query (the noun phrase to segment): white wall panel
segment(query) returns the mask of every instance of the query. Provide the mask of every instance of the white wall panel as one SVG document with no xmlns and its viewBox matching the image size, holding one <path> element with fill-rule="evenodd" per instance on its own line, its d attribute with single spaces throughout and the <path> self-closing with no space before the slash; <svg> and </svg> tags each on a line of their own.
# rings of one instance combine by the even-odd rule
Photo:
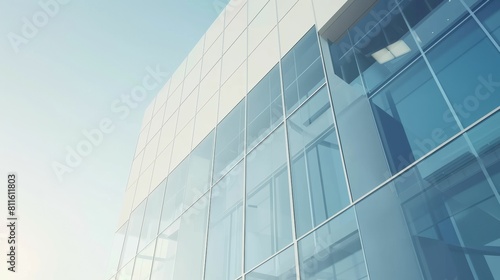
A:
<svg viewBox="0 0 500 280">
<path fill-rule="evenodd" d="M 144 173 L 140 176 L 138 181 L 137 183 L 137 187 L 132 208 L 132 212 L 148 195 L 153 171 L 153 165 L 150 166 L 150 167 L 146 169 Z"/>
<path fill-rule="evenodd" d="M 184 83 L 182 96 L 181 100 L 183 101 L 191 94 L 192 94 L 193 90 L 199 85 L 200 81 L 201 65 L 202 65 L 200 60 L 199 62 L 193 69 L 186 77 Z"/>
<path fill-rule="evenodd" d="M 186 66 L 187 59 L 184 59 L 184 60 L 172 75 L 171 78 L 171 89 L 175 90 L 176 89 L 181 85 L 184 79 Z"/>
<path fill-rule="evenodd" d="M 167 146 L 169 144 L 172 142 L 175 136 L 175 131 L 177 123 L 177 120 L 178 114 L 174 114 L 171 118 L 167 120 L 161 130 L 160 139 L 158 150 L 158 152 L 162 152 Z"/>
<path fill-rule="evenodd" d="M 164 113 L 165 111 L 165 106 L 163 106 L 155 115 L 152 120 L 148 135 L 148 141 L 150 141 L 158 132 L 161 128 L 163 124 Z"/>
<path fill-rule="evenodd" d="M 130 186 L 131 184 L 136 182 L 139 177 L 141 169 L 142 160 L 143 160 L 144 151 L 141 151 L 138 155 L 133 161 L 131 167 L 128 180 L 128 185 Z"/>
<path fill-rule="evenodd" d="M 248 28 L 248 52 L 251 53 L 262 41 L 277 24 L 276 11 L 276 6 L 274 1 L 269 1 L 266 5 L 249 25 Z M 277 46 L 278 41 L 275 45 Z"/>
<path fill-rule="evenodd" d="M 189 73 L 194 67 L 202 58 L 204 50 L 204 42 L 205 36 L 203 36 L 191 51 L 188 56 L 186 66 L 186 73 Z"/>
<path fill-rule="evenodd" d="M 166 103 L 168 97 L 168 93 L 170 84 L 170 79 L 162 88 L 159 92 L 156 98 L 156 100 L 154 106 L 153 114 L 156 114 L 161 107 Z"/>
<path fill-rule="evenodd" d="M 205 77 L 207 74 L 221 58 L 223 53 L 222 46 L 223 41 L 222 40 L 222 36 L 220 36 L 215 42 L 207 51 L 204 55 L 203 57 L 202 68 L 202 77 Z"/>
<path fill-rule="evenodd" d="M 121 227 L 129 218 L 132 208 L 133 205 L 136 188 L 137 183 L 134 183 L 131 187 L 126 190 L 124 195 L 123 204 L 120 215 L 118 223 L 118 227 Z"/>
<path fill-rule="evenodd" d="M 156 159 L 153 172 L 150 190 L 150 192 L 164 180 L 168 174 L 171 155 L 172 149 L 173 144 L 172 143 L 166 147 L 162 152 L 160 152 Z"/>
<path fill-rule="evenodd" d="M 245 97 L 246 93 L 247 66 L 244 62 L 234 73 L 228 80 L 221 88 L 219 102 L 219 107 L 218 120 L 220 121 Z"/>
<path fill-rule="evenodd" d="M 251 0 L 253 1 L 248 1 L 248 22 L 250 23 L 259 13 L 265 5 L 269 2 L 273 3 L 273 5 L 277 5 L 275 4 L 275 0 Z"/>
<path fill-rule="evenodd" d="M 147 107 L 145 110 L 144 115 L 142 120 L 141 131 L 149 124 L 153 116 L 153 112 L 156 99 L 156 98 L 152 100 L 152 101 Z"/>
<path fill-rule="evenodd" d="M 222 13 L 225 13 L 225 24 L 226 28 L 234 19 L 237 15 L 242 9 L 246 9 L 247 0 L 230 0 L 226 6 L 225 9 Z"/>
<path fill-rule="evenodd" d="M 135 155 L 137 157 L 138 154 L 142 151 L 143 151 L 147 143 L 149 130 L 150 128 L 150 123 L 148 123 L 146 127 L 143 129 L 139 135 L 139 137 L 137 143 Z"/>
<path fill-rule="evenodd" d="M 180 105 L 182 92 L 180 88 L 178 88 L 173 92 L 167 100 L 165 111 L 164 120 L 164 122 L 170 118 L 178 109 Z"/>
<path fill-rule="evenodd" d="M 280 42 L 281 52 L 281 56 L 285 55 L 314 24 L 315 22 L 312 8 L 312 4 L 311 0 L 299 0 L 297 3 L 281 21 L 280 20 L 279 27 Z M 283 1 L 288 1 L 286 0 L 280 0 Z"/>
<path fill-rule="evenodd" d="M 200 86 L 198 102 L 198 108 L 201 108 L 219 89 L 220 84 L 221 62 L 219 61 L 210 71 L 205 78 L 201 81 Z"/>
<path fill-rule="evenodd" d="M 242 7 L 234 18 L 225 29 L 224 32 L 224 44 L 223 49 L 225 53 L 229 48 L 247 27 L 247 14 L 246 3 L 243 8 Z"/>
<path fill-rule="evenodd" d="M 276 27 L 262 42 L 249 57 L 248 62 L 248 90 L 251 90 L 278 62 L 280 57 L 278 41 L 278 33 Z"/>
<path fill-rule="evenodd" d="M 279 20 L 283 18 L 291 9 L 293 6 L 297 1 L 298 0 L 276 0 L 277 2 L 278 18 Z M 329 0 L 332 1 L 337 1 L 335 0 Z"/>
<path fill-rule="evenodd" d="M 174 140 L 174 144 L 172 154 L 170 166 L 170 170 L 172 170 L 190 153 L 191 149 L 192 139 L 194 124 L 194 120 L 191 120 L 186 126 L 186 127 L 177 134 Z"/>
<path fill-rule="evenodd" d="M 218 94 L 215 94 L 198 112 L 196 116 L 195 123 L 192 146 L 195 147 L 204 139 L 217 124 L 218 100 Z"/>
<path fill-rule="evenodd" d="M 222 66 L 221 83 L 223 84 L 235 71 L 245 60 L 247 57 L 247 35 L 245 30 L 240 36 L 224 55 L 222 62 Z"/>
<path fill-rule="evenodd" d="M 179 109 L 179 116 L 177 124 L 177 128 L 176 131 L 181 131 L 187 124 L 190 120 L 194 118 L 196 111 L 196 107 L 197 99 L 198 95 L 197 92 L 193 92 L 181 105 Z"/>
<path fill-rule="evenodd" d="M 207 51 L 222 33 L 224 28 L 224 18 L 225 14 L 224 12 L 220 13 L 220 14 L 209 28 L 205 34 L 205 41 L 204 46 L 205 54 Z"/>
<path fill-rule="evenodd" d="M 156 157 L 160 136 L 160 134 L 156 134 L 156 136 L 152 138 L 152 139 L 147 145 L 144 151 L 144 157 L 141 166 L 141 174 L 153 163 Z"/>
</svg>

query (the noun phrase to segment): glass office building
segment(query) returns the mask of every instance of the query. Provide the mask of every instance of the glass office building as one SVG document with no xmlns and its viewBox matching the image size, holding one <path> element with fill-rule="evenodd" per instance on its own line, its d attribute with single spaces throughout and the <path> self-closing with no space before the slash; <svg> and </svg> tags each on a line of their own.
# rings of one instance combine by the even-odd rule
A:
<svg viewBox="0 0 500 280">
<path fill-rule="evenodd" d="M 147 109 L 133 162 L 111 260 L 109 279 L 237 280 L 300 279 L 371 280 L 430 279 L 500 279 L 500 0 L 237 0 L 228 5 Z"/>
</svg>

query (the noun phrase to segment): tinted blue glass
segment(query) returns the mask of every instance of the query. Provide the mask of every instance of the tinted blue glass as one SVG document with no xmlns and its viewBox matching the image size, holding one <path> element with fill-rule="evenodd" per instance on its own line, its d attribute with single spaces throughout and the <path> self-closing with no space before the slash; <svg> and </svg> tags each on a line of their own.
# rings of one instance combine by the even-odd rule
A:
<svg viewBox="0 0 500 280">
<path fill-rule="evenodd" d="M 440 39 L 465 17 L 469 15 L 465 7 L 460 1 L 454 0 L 447 1 L 445 0 L 431 0 L 429 1 L 413 0 L 403 2 L 402 6 L 404 16 L 415 33 L 417 41 L 425 50 Z"/>
<path fill-rule="evenodd" d="M 292 111 L 309 96 L 313 93 L 325 82 L 325 78 L 322 64 L 316 30 L 313 28 L 294 46 L 290 52 L 286 54 L 282 61 L 282 65 L 285 105 L 287 114 Z"/>
<path fill-rule="evenodd" d="M 208 229 L 208 237 L 207 252 L 205 268 L 205 280 L 232 280 L 238 277 L 242 274 L 242 253 L 243 215 L 243 165 L 241 161 L 220 181 L 212 188 L 209 224 Z"/>
<path fill-rule="evenodd" d="M 279 66 L 277 65 L 247 94 L 247 144 L 248 150 L 252 149 L 255 145 L 272 131 L 283 119 L 283 114 L 281 88 L 279 72 Z"/>
<path fill-rule="evenodd" d="M 301 279 L 305 280 L 336 279 L 349 279 L 353 280 L 368 279 L 367 273 L 355 216 L 353 208 L 343 213 L 304 238 L 300 240 L 298 245 L 299 251 L 300 271 Z"/>
<path fill-rule="evenodd" d="M 285 250 L 272 258 L 251 272 L 246 275 L 245 279 L 250 280 L 261 280 L 265 279 L 286 280 L 295 280 L 296 278 L 294 248 L 295 247 L 291 246 Z"/>
<path fill-rule="evenodd" d="M 405 279 L 420 279 L 422 274 L 424 279 L 496 279 L 500 273 L 500 259 L 499 255 L 500 241 L 500 205 L 496 187 L 490 178 L 490 172 L 482 168 L 465 138 L 460 137 L 397 178 L 393 183 L 385 187 L 378 193 L 361 202 L 357 208 L 361 233 L 371 276 L 375 278 L 388 279 L 398 279 L 397 275 L 405 275 Z M 402 265 L 395 270 L 383 265 L 390 263 L 392 257 Z M 469 132 L 475 134 L 477 129 L 481 130 L 491 128 L 491 123 L 486 122 Z M 496 130 L 485 137 L 491 139 L 500 137 L 500 131 Z M 420 269 L 416 269 L 416 265 L 410 243 L 419 260 Z M 490 143 L 479 136 L 475 143 Z M 391 242 L 392 246 L 383 246 Z"/>
<path fill-rule="evenodd" d="M 281 126 L 252 151 L 247 157 L 246 195 L 247 199 L 246 207 L 245 246 L 245 270 L 248 271 L 267 258 L 292 242 L 292 231 L 287 163 L 284 128 Z"/>
<path fill-rule="evenodd" d="M 211 182 L 214 142 L 214 132 L 212 131 L 189 155 L 189 170 L 184 198 L 184 205 L 187 207 L 193 203 L 205 193 L 209 189 Z"/>
<path fill-rule="evenodd" d="M 243 157 L 244 145 L 245 112 L 245 100 L 243 100 L 218 124 L 216 134 L 215 155 L 214 162 L 213 181 L 215 182 L 223 176 Z"/>
<path fill-rule="evenodd" d="M 347 188 L 339 151 L 339 147 L 333 125 L 333 118 L 326 87 L 321 90 L 291 116 L 287 121 L 290 157 L 292 164 L 291 168 L 293 193 L 296 219 L 296 231 L 298 236 L 302 235 L 313 227 L 317 225 L 348 204 Z"/>
<path fill-rule="evenodd" d="M 350 34 L 354 42 L 354 50 L 359 68 L 362 73 L 364 83 L 368 92 L 373 92 L 383 83 L 420 54 L 416 44 L 400 12 L 400 8 L 395 8 L 395 1 L 380 1 L 378 5 L 370 12 L 369 20 L 366 19 L 361 21 L 355 26 L 350 29 Z"/>
<path fill-rule="evenodd" d="M 500 1 L 495 0 L 491 0 L 477 12 L 477 16 L 481 21 L 485 27 L 496 40 L 497 43 L 500 43 Z"/>
<path fill-rule="evenodd" d="M 447 37 L 428 53 L 429 60 L 451 103 L 463 125 L 468 126 L 485 114 L 489 112 L 500 104 L 500 62 L 500 54 L 473 19 L 469 19 L 456 29 Z"/>
<path fill-rule="evenodd" d="M 162 231 L 168 226 L 177 218 L 180 216 L 184 209 L 183 210 L 184 204 L 183 206 L 184 195 L 186 188 L 186 182 L 187 182 L 189 158 L 186 158 L 170 173 L 167 179 L 167 182 L 161 217 L 160 226 L 160 231 Z"/>
<path fill-rule="evenodd" d="M 500 125 L 500 113 L 496 113 L 468 133 L 467 133 L 480 159 L 497 190 L 500 194 Z"/>
<path fill-rule="evenodd" d="M 371 99 L 373 109 L 392 172 L 396 173 L 436 147 L 458 132 L 458 127 L 451 114 L 439 89 L 426 65 L 423 60 L 419 60 L 385 87 L 375 96 Z"/>
</svg>

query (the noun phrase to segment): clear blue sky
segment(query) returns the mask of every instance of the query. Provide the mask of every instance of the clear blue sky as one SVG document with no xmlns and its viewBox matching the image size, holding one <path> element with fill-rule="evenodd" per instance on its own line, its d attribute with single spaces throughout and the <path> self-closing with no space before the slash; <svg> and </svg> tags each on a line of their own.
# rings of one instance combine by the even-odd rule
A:
<svg viewBox="0 0 500 280">
<path fill-rule="evenodd" d="M 161 87 L 149 91 L 147 98 L 122 121 L 111 109 L 111 104 L 141 82 L 147 74 L 146 67 L 158 68 L 165 72 L 173 72 L 218 15 L 217 4 L 229 0 L 152 0 L 132 1 L 62 0 L 52 16 L 44 18 L 42 9 L 38 1 L 0 0 L 0 178 L 6 178 L 7 172 L 14 171 L 18 173 L 18 261 L 16 274 L 7 272 L 5 267 L 6 227 L 6 179 L 0 179 L 0 279 L 90 280 L 103 278 L 128 176 L 144 110 Z M 103 118 L 112 119 L 115 130 L 105 135 L 102 142 L 69 173 L 63 174 L 63 180 L 59 181 L 52 168 L 54 162 L 64 163 L 68 147 L 74 147 L 84 139 L 82 131 L 97 128 Z M 38 21 L 38 27 L 23 35 L 24 17 L 30 22 Z"/>
</svg>

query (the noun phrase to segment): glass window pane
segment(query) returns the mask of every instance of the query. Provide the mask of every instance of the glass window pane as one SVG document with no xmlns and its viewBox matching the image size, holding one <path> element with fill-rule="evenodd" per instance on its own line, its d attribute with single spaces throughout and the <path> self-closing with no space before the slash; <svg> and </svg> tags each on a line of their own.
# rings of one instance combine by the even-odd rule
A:
<svg viewBox="0 0 500 280">
<path fill-rule="evenodd" d="M 326 87 L 321 90 L 291 116 L 287 122 L 290 150 L 292 182 L 297 235 L 300 236 L 344 207 L 349 203 L 345 178 L 338 143 L 333 125 L 333 118 Z"/>
<path fill-rule="evenodd" d="M 393 3 L 397 1 L 390 1 L 381 1 L 374 7 L 369 16 L 350 29 L 349 33 L 354 43 L 353 49 L 368 93 L 374 92 L 381 85 L 411 61 L 421 54 L 398 8 Z"/>
<path fill-rule="evenodd" d="M 111 251 L 108 266 L 108 270 L 107 275 L 113 275 L 117 272 L 121 254 L 124 243 L 128 222 L 126 222 L 115 234 Z"/>
<path fill-rule="evenodd" d="M 132 276 L 134 265 L 134 259 L 132 259 L 129 263 L 124 266 L 118 273 L 116 277 L 117 280 L 132 280 Z"/>
<path fill-rule="evenodd" d="M 189 154 L 189 176 L 188 174 L 185 193 L 184 202 L 185 207 L 190 206 L 208 190 L 211 184 L 212 167 L 214 143 L 214 133 L 213 131 Z"/>
<path fill-rule="evenodd" d="M 205 254 L 205 246 L 208 210 L 208 193 L 192 206 L 178 219 L 158 236 L 155 255 L 151 276 L 151 280 L 195 279 L 201 279 L 201 274 L 203 270 L 203 258 Z"/>
<path fill-rule="evenodd" d="M 187 157 L 168 175 L 164 199 L 160 224 L 160 231 L 162 231 L 181 215 L 184 209 L 183 201 L 187 183 L 189 162 L 189 157 Z"/>
<path fill-rule="evenodd" d="M 245 270 L 248 271 L 261 262 L 287 245 L 291 243 L 292 239 L 292 229 L 291 222 L 290 201 L 286 155 L 284 127 L 282 125 L 247 156 L 247 168 L 246 185 L 247 201 L 246 205 L 245 264 Z"/>
<path fill-rule="evenodd" d="M 246 275 L 245 279 L 250 280 L 263 280 L 267 279 L 284 280 L 296 280 L 296 270 L 294 252 L 295 251 L 293 246 L 291 246 L 285 250 L 263 264 L 251 272 Z"/>
<path fill-rule="evenodd" d="M 468 15 L 466 8 L 462 5 L 461 1 L 455 1 L 435 0 L 429 1 L 411 0 L 402 5 L 403 13 L 409 24 L 415 33 L 419 44 L 425 49 L 427 48 L 437 41 L 466 16 Z"/>
<path fill-rule="evenodd" d="M 143 250 L 136 257 L 132 280 L 149 280 L 150 276 L 151 269 L 153 261 L 155 246 L 155 242 L 153 241 Z"/>
<path fill-rule="evenodd" d="M 131 213 L 130 218 L 128 223 L 127 234 L 125 238 L 124 245 L 120 261 L 120 266 L 127 262 L 131 259 L 136 255 L 139 241 L 144 214 L 146 206 L 146 200 L 142 201 L 138 207 Z"/>
<path fill-rule="evenodd" d="M 498 252 L 500 245 L 500 205 L 494 184 L 489 178 L 489 172 L 481 167 L 465 138 L 460 137 L 403 174 L 390 184 L 361 202 L 357 208 L 361 233 L 371 276 L 375 278 L 388 279 L 411 278 L 415 277 L 427 279 L 496 279 L 500 272 L 500 258 Z M 398 261 L 398 268 L 386 265 Z M 490 139 L 500 137 L 497 129 L 494 137 L 486 136 Z M 469 133 L 475 134 L 477 128 L 482 128 L 482 123 Z M 492 127 L 485 121 L 486 129 Z M 420 263 L 420 269 L 415 268 Z"/>
<path fill-rule="evenodd" d="M 498 51 L 473 19 L 469 19 L 456 29 L 428 53 L 428 59 L 444 89 L 456 113 L 464 126 L 468 126 L 484 115 L 500 105 L 500 66 L 500 54 Z"/>
<path fill-rule="evenodd" d="M 389 84 L 380 92 L 371 99 L 373 108 L 381 137 L 392 172 L 396 173 L 424 155 L 457 133 L 459 129 L 442 95 L 424 61 L 420 59 L 406 70 Z"/>
<path fill-rule="evenodd" d="M 286 110 L 287 114 L 291 112 L 296 108 L 325 82 L 325 78 L 322 64 L 317 36 L 315 28 L 312 28 L 292 49 L 289 53 L 286 54 L 282 61 L 283 80 L 285 101 Z"/>
<path fill-rule="evenodd" d="M 205 280 L 232 280 L 238 277 L 242 274 L 242 248 L 243 214 L 243 165 L 241 161 L 219 182 L 212 188 L 211 199 L 207 253 L 205 272 Z"/>
<path fill-rule="evenodd" d="M 160 234 L 156 241 L 156 247 L 155 254 L 151 276 L 151 280 L 173 280 L 174 273 L 174 269 L 176 257 L 178 244 L 180 220 L 177 220 L 172 224 L 164 231 Z"/>
<path fill-rule="evenodd" d="M 281 94 L 281 88 L 279 72 L 279 66 L 277 65 L 247 94 L 247 149 L 250 150 L 260 141 L 272 131 L 283 119 L 283 112 Z"/>
<path fill-rule="evenodd" d="M 497 112 L 472 130 L 467 133 L 474 147 L 492 182 L 495 186 L 496 190 L 500 193 L 500 117 L 500 113 Z"/>
<path fill-rule="evenodd" d="M 298 242 L 300 267 L 300 275 L 302 280 L 341 279 L 348 279 L 353 280 L 368 279 L 359 235 L 353 208 L 351 208 Z"/>
<path fill-rule="evenodd" d="M 163 201 L 166 182 L 164 181 L 148 196 L 144 219 L 142 227 L 140 241 L 138 250 L 140 251 L 156 237 L 158 233 L 161 211 L 162 213 L 162 205 Z"/>
<path fill-rule="evenodd" d="M 500 1 L 490 0 L 489 3 L 484 6 L 477 12 L 477 16 L 481 21 L 485 27 L 496 40 L 497 43 L 500 43 Z"/>
<path fill-rule="evenodd" d="M 184 213 L 181 218 L 180 228 L 178 232 L 178 238 L 177 249 L 175 257 L 175 266 L 173 279 L 201 279 L 203 270 L 204 263 L 207 222 L 209 195 L 206 194 Z"/>
<path fill-rule="evenodd" d="M 243 157 L 244 145 L 245 114 L 245 100 L 243 100 L 217 125 L 214 167 L 213 181 L 215 182 L 223 176 Z"/>
</svg>

